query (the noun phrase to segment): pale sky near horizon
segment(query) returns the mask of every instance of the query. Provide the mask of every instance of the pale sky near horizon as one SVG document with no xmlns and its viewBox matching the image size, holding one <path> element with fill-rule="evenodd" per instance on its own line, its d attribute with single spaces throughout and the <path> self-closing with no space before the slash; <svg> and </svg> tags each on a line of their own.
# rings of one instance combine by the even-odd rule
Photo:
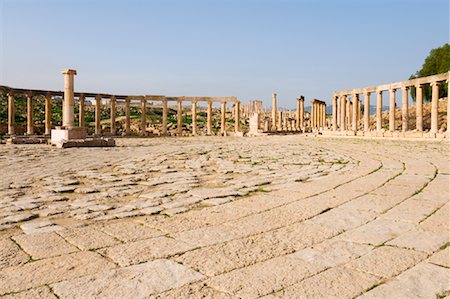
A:
<svg viewBox="0 0 450 299">
<path fill-rule="evenodd" d="M 279 106 L 294 108 L 296 95 L 304 95 L 308 103 L 314 97 L 329 103 L 334 90 L 350 89 L 405 80 L 421 67 L 430 50 L 449 42 L 449 0 L 316 0 L 209 0 L 182 1 L 178 0 L 114 0 L 0 0 L 0 85 L 22 88 L 63 90 L 62 69 L 71 68 L 78 70 L 74 88 L 79 91 L 121 94 L 161 94 L 169 96 L 237 96 L 243 103 L 256 98 L 263 100 L 266 106 L 271 106 L 271 93 L 278 93 Z"/>
</svg>

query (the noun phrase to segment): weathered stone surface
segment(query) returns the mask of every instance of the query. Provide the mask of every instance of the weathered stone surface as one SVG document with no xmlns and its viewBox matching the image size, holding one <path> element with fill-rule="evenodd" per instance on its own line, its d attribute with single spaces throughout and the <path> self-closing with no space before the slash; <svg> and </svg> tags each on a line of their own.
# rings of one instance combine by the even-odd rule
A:
<svg viewBox="0 0 450 299">
<path fill-rule="evenodd" d="M 99 227 L 102 231 L 124 242 L 134 241 L 138 240 L 151 238 L 160 236 L 163 234 L 162 232 L 144 225 L 137 222 L 131 221 L 119 221 L 121 222 L 116 222 Z"/>
<path fill-rule="evenodd" d="M 132 266 L 100 273 L 76 279 L 53 284 L 52 287 L 55 293 L 61 298 L 127 298 L 146 298 L 151 295 L 163 292 L 173 288 L 177 288 L 189 283 L 203 279 L 202 275 L 188 268 L 174 262 L 167 260 L 158 260 L 154 261 Z"/>
<path fill-rule="evenodd" d="M 386 243 L 388 245 L 421 251 L 426 252 L 430 254 L 436 251 L 443 246 L 449 242 L 449 235 L 445 232 L 439 233 L 421 230 L 419 229 L 413 229 Z"/>
<path fill-rule="evenodd" d="M 100 250 L 100 252 L 108 257 L 121 266 L 126 266 L 153 260 L 155 259 L 162 258 L 181 253 L 193 249 L 195 246 L 186 243 L 172 238 L 164 237 L 155 238 L 137 241 L 106 248 Z"/>
<path fill-rule="evenodd" d="M 447 246 L 446 248 L 434 254 L 430 257 L 429 262 L 444 267 L 450 268 L 450 247 Z"/>
<path fill-rule="evenodd" d="M 29 235 L 19 235 L 12 237 L 34 260 L 39 259 L 51 257 L 70 253 L 78 251 L 76 247 L 68 243 L 62 238 L 54 232 L 44 233 Z"/>
<path fill-rule="evenodd" d="M 99 230 L 98 228 L 90 226 L 75 228 L 62 231 L 57 233 L 70 243 L 75 245 L 82 250 L 91 250 L 114 245 L 119 243 L 119 241 L 112 237 Z"/>
<path fill-rule="evenodd" d="M 10 239 L 6 237 L 2 237 L 0 240 L 0 268 L 15 266 L 26 263 L 29 259 L 29 256 L 24 252 Z"/>
<path fill-rule="evenodd" d="M 0 298 L 5 299 L 27 299 L 31 298 L 36 299 L 57 299 L 57 298 L 53 293 L 47 286 L 42 286 L 44 287 L 39 287 L 35 288 L 25 291 L 8 295 L 3 296 Z"/>
<path fill-rule="evenodd" d="M 320 273 L 299 283 L 289 287 L 273 295 L 277 298 L 353 298 L 381 281 L 379 277 L 373 275 L 342 267 L 335 267 Z"/>
<path fill-rule="evenodd" d="M 387 246 L 383 246 L 375 249 L 368 254 L 358 259 L 349 262 L 346 266 L 347 267 L 386 278 L 390 278 L 397 275 L 418 263 L 427 257 L 426 253 Z"/>
<path fill-rule="evenodd" d="M 17 266 L 6 268 L 0 270 L 0 281 L 3 281 L 0 285 L 0 295 L 26 290 L 30 288 L 41 286 L 86 275 L 95 273 L 99 271 L 113 268 L 115 265 L 109 262 L 98 254 L 91 252 L 80 252 L 42 260 Z"/>
<path fill-rule="evenodd" d="M 46 233 L 58 231 L 66 229 L 63 226 L 57 225 L 53 223 L 50 221 L 40 221 L 38 222 L 25 223 L 20 226 L 20 227 L 25 234 L 31 234 Z"/>
<path fill-rule="evenodd" d="M 394 296 L 397 298 L 441 298 L 450 292 L 450 280 L 449 282 L 450 269 L 426 263 L 421 263 L 416 266 L 406 271 L 400 275 L 396 279 L 376 287 L 359 297 L 357 297 L 363 299 L 374 298 L 388 298 Z"/>
<path fill-rule="evenodd" d="M 155 299 L 160 299 L 164 298 L 167 299 L 190 298 L 225 299 L 229 299 L 233 298 L 231 295 L 215 290 L 209 287 L 203 282 L 195 282 L 197 283 L 188 284 L 181 287 L 173 289 L 169 291 L 164 292 L 157 295 L 150 296 L 150 298 Z"/>
</svg>

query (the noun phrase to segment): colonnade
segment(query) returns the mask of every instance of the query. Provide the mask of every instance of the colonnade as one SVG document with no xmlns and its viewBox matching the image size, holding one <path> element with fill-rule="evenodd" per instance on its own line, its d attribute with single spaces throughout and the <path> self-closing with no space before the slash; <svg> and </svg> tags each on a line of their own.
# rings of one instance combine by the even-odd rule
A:
<svg viewBox="0 0 450 299">
<path fill-rule="evenodd" d="M 450 72 L 446 73 L 399 82 L 383 85 L 351 90 L 340 91 L 333 94 L 332 103 L 333 110 L 332 119 L 332 125 L 333 131 L 349 131 L 356 132 L 360 131 L 358 123 L 360 116 L 360 95 L 364 96 L 364 109 L 362 119 L 362 126 L 363 132 L 383 132 L 382 114 L 383 100 L 383 91 L 389 92 L 389 113 L 388 132 L 395 132 L 397 121 L 401 121 L 401 128 L 402 132 L 407 132 L 414 129 L 417 132 L 424 132 L 423 119 L 424 119 L 423 110 L 423 90 L 425 85 L 430 85 L 432 90 L 431 105 L 431 125 L 429 133 L 434 134 L 439 133 L 439 119 L 438 115 L 439 101 L 439 86 L 444 82 L 450 82 Z M 416 115 L 415 128 L 410 128 L 409 123 L 410 117 L 409 112 L 408 93 L 411 87 L 415 87 Z M 375 130 L 371 130 L 370 125 L 370 100 L 371 94 L 376 94 Z M 401 119 L 397 120 L 395 116 L 396 104 L 396 97 L 400 90 L 402 99 L 401 108 Z M 449 132 L 450 122 L 450 101 L 447 101 L 447 132 Z"/>
<path fill-rule="evenodd" d="M 311 102 L 311 112 L 310 116 L 311 128 L 315 129 L 324 128 L 326 125 L 326 103 L 322 101 L 315 99 L 314 98 Z"/>
<path fill-rule="evenodd" d="M 192 135 L 198 135 L 197 120 L 197 104 L 201 102 L 206 102 L 207 106 L 207 135 L 213 134 L 213 103 L 221 103 L 220 133 L 226 136 L 226 121 L 227 103 L 234 103 L 234 132 L 240 132 L 240 101 L 235 97 L 168 97 L 160 95 L 130 96 L 87 93 L 74 93 L 74 97 L 78 99 L 79 105 L 79 126 L 85 126 L 85 112 L 86 100 L 90 98 L 94 99 L 95 107 L 95 122 L 94 129 L 95 135 L 102 135 L 101 120 L 101 114 L 102 102 L 104 99 L 109 100 L 110 118 L 110 135 L 117 135 L 116 123 L 117 105 L 122 103 L 125 108 L 125 135 L 131 135 L 131 114 L 130 110 L 131 102 L 140 101 L 141 114 L 140 125 L 140 135 L 146 135 L 147 119 L 146 111 L 147 107 L 147 102 L 161 102 L 162 106 L 162 135 L 168 134 L 168 103 L 177 103 L 177 134 L 182 135 L 182 129 L 183 103 L 190 103 L 192 114 Z M 29 90 L 12 88 L 5 86 L 0 86 L 0 90 L 8 94 L 8 135 L 16 135 L 15 128 L 15 111 L 14 96 L 22 94 L 27 96 L 27 117 L 26 122 L 27 126 L 26 135 L 34 135 L 34 112 L 33 106 L 34 98 L 38 96 L 45 96 L 45 126 L 44 135 L 50 135 L 51 131 L 51 110 L 52 102 L 56 100 L 55 97 L 62 100 L 65 94 L 61 91 Z M 63 126 L 73 122 L 73 119 L 68 120 L 63 119 Z M 69 105 L 63 105 L 63 109 Z"/>
</svg>

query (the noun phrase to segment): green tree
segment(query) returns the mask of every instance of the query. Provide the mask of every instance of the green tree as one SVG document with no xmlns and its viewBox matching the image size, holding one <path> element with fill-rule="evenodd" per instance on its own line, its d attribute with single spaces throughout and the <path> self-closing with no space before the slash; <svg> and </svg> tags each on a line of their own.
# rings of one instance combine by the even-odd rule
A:
<svg viewBox="0 0 450 299">
<path fill-rule="evenodd" d="M 415 75 L 411 75 L 409 79 L 412 79 L 429 76 L 447 72 L 450 71 L 450 45 L 447 43 L 441 47 L 437 48 L 431 50 L 423 65 L 422 66 L 421 70 L 417 71 Z M 431 101 L 431 89 L 429 85 L 425 85 L 423 91 L 424 101 Z M 440 86 L 439 91 L 439 97 L 443 97 L 447 96 L 448 92 L 448 87 L 446 83 L 445 83 Z M 416 92 L 415 87 L 411 87 L 411 96 L 414 102 L 415 100 Z"/>
</svg>

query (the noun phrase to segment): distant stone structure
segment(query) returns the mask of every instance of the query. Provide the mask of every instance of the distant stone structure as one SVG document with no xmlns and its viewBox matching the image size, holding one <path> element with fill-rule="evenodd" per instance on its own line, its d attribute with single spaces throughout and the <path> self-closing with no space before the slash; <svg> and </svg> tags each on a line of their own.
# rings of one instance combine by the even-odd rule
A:
<svg viewBox="0 0 450 299">
<path fill-rule="evenodd" d="M 340 91 L 333 94 L 332 101 L 333 112 L 332 115 L 332 131 L 347 135 L 393 137 L 441 137 L 450 136 L 450 101 L 447 101 L 447 115 L 446 134 L 439 132 L 439 120 L 438 116 L 439 96 L 439 86 L 444 82 L 450 82 L 450 72 L 414 79 L 406 81 L 357 89 Z M 423 129 L 423 86 L 430 85 L 432 89 L 431 110 L 431 128 L 429 132 L 425 133 Z M 409 121 L 408 104 L 408 92 L 411 87 L 416 87 L 416 125 L 413 132 L 408 126 Z M 389 122 L 388 130 L 383 129 L 382 118 L 382 109 L 383 91 L 389 91 Z M 376 93 L 376 128 L 371 131 L 369 127 L 370 109 L 370 94 Z M 397 120 L 395 116 L 396 100 L 396 94 L 397 90 L 402 90 L 402 113 L 401 120 Z M 362 93 L 364 97 L 363 126 L 363 130 L 360 130 L 358 124 L 361 118 L 361 105 L 359 97 Z M 401 132 L 395 130 L 396 121 L 401 121 L 402 127 Z"/>
</svg>

